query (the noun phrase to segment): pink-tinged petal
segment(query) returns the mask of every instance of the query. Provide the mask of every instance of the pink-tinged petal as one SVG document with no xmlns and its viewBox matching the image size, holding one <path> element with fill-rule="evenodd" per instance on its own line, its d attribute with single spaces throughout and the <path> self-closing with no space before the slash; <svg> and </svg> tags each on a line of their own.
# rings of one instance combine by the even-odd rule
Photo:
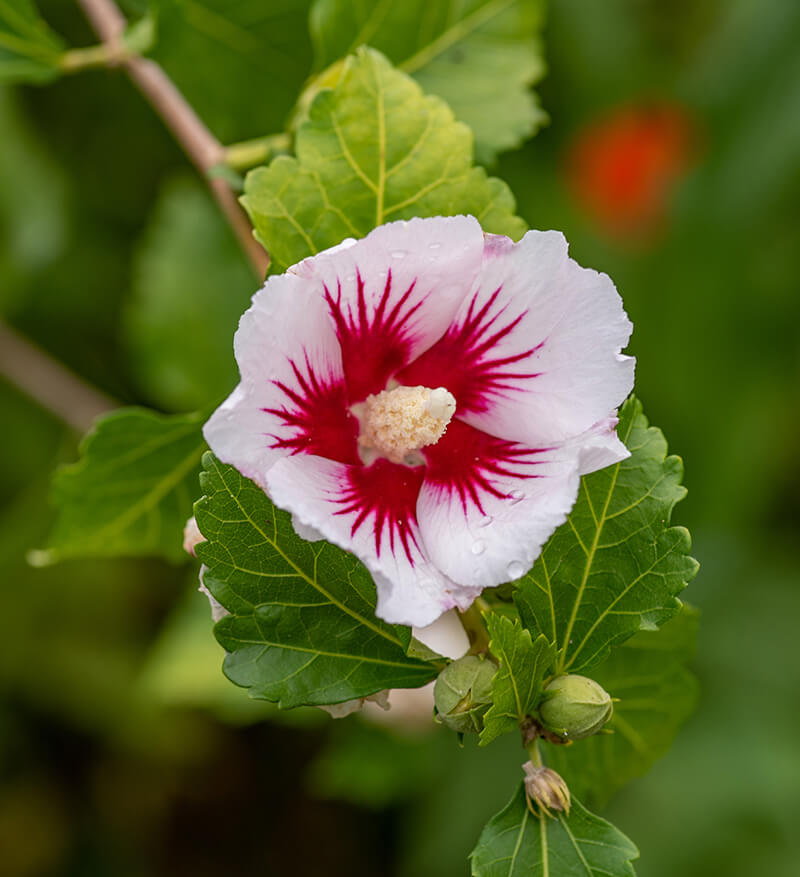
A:
<svg viewBox="0 0 800 877">
<path fill-rule="evenodd" d="M 340 348 L 327 306 L 314 284 L 294 275 L 273 277 L 254 297 L 252 305 L 242 318 L 234 340 L 234 346 L 242 381 L 204 427 L 204 435 L 215 455 L 266 488 L 266 471 L 278 460 L 288 455 L 319 454 L 347 462 L 358 462 L 357 438 L 358 423 L 348 410 Z"/>
<path fill-rule="evenodd" d="M 483 251 L 483 232 L 474 217 L 415 219 L 387 224 L 376 229 L 362 240 L 318 254 L 289 269 L 316 286 L 327 301 L 341 347 L 350 403 L 362 401 L 367 395 L 383 391 L 389 379 L 443 335 L 465 297 L 471 290 L 480 268 Z"/>
<path fill-rule="evenodd" d="M 506 439 L 532 444 L 562 440 L 586 431 L 616 408 L 632 390 L 634 360 L 619 353 L 628 341 L 632 328 L 613 283 L 607 276 L 578 266 L 567 254 L 566 240 L 558 232 L 528 232 L 518 245 L 503 237 L 487 236 L 479 286 L 467 296 L 444 337 L 398 375 L 398 380 L 405 385 L 444 386 L 455 396 L 458 406 L 455 416 L 478 428 Z"/>
<path fill-rule="evenodd" d="M 577 450 L 568 446 L 526 447 L 485 434 L 459 421 L 454 421 L 438 444 L 425 450 L 428 466 L 417 508 L 420 531 L 433 561 L 447 576 L 468 586 L 493 586 L 518 578 L 530 569 L 549 536 L 565 520 L 576 498 L 579 483 Z"/>
<path fill-rule="evenodd" d="M 355 554 L 372 573 L 378 592 L 377 615 L 387 621 L 424 627 L 455 605 L 462 606 L 478 596 L 475 589 L 463 589 L 448 580 L 427 558 L 416 520 L 416 501 L 423 475 L 422 468 L 414 469 L 380 460 L 370 466 L 352 466 L 315 456 L 286 457 L 271 468 L 267 477 L 268 491 L 277 505 L 292 512 L 294 520 L 321 533 L 329 541 Z"/>
</svg>

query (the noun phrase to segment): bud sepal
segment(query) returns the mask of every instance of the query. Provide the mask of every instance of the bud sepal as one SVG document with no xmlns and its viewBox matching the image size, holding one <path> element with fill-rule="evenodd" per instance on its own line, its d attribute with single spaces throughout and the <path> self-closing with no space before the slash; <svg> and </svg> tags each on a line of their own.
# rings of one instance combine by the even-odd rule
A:
<svg viewBox="0 0 800 877">
<path fill-rule="evenodd" d="M 451 663 L 439 674 L 434 685 L 434 702 L 438 720 L 451 729 L 459 733 L 481 733 L 484 717 L 492 702 L 491 688 L 493 678 L 498 669 L 495 663 L 481 656 L 467 655 Z"/>
</svg>

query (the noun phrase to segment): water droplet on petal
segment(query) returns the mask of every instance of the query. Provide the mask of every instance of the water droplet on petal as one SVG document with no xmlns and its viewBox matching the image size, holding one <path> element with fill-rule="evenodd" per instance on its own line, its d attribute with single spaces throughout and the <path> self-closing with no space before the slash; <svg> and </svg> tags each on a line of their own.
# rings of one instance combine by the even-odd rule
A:
<svg viewBox="0 0 800 877">
<path fill-rule="evenodd" d="M 522 563 L 518 561 L 513 561 L 508 564 L 507 571 L 510 580 L 515 580 L 520 578 L 524 572 L 524 567 Z"/>
<path fill-rule="evenodd" d="M 430 244 L 429 245 L 429 249 L 434 251 L 437 250 L 441 249 L 442 245 L 440 242 L 434 242 Z"/>
<path fill-rule="evenodd" d="M 391 257 L 394 259 L 402 259 L 407 255 L 407 251 L 403 250 L 396 250 L 391 252 Z"/>
<path fill-rule="evenodd" d="M 508 495 L 512 505 L 518 504 L 520 502 L 526 497 L 523 491 L 519 489 L 513 489 Z"/>
<path fill-rule="evenodd" d="M 491 515 L 485 515 L 479 522 L 477 526 L 480 528 L 484 528 L 489 526 L 495 521 Z"/>
<path fill-rule="evenodd" d="M 474 555 L 480 555 L 485 551 L 486 547 L 486 542 L 482 540 L 477 540 L 471 545 L 471 550 Z"/>
</svg>

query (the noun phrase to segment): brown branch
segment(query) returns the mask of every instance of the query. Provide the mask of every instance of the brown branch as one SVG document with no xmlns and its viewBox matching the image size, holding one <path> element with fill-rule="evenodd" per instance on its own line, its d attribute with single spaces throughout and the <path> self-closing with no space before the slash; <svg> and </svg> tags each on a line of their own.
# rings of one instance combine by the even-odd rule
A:
<svg viewBox="0 0 800 877">
<path fill-rule="evenodd" d="M 90 386 L 64 366 L 0 321 L 0 373 L 20 389 L 67 424 L 80 432 L 87 432 L 97 416 L 118 406 L 114 400 Z"/>
<path fill-rule="evenodd" d="M 206 181 L 247 256 L 259 280 L 265 276 L 269 263 L 269 256 L 253 237 L 250 223 L 229 186 L 221 179 L 208 176 L 210 169 L 225 159 L 225 149 L 209 130 L 158 64 L 151 60 L 135 57 L 126 57 L 121 43 L 126 24 L 126 20 L 113 0 L 78 0 L 98 36 L 108 47 L 112 55 L 116 55 L 131 78 L 162 119 Z"/>
</svg>

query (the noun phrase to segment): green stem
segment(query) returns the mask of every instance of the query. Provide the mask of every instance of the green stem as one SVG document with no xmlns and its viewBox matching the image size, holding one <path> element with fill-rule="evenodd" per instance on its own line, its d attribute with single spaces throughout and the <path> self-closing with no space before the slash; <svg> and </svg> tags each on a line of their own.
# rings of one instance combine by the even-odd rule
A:
<svg viewBox="0 0 800 877">
<path fill-rule="evenodd" d="M 539 767 L 543 766 L 543 762 L 539 748 L 539 741 L 537 736 L 525 747 L 530 759 L 534 766 Z"/>
<path fill-rule="evenodd" d="M 458 616 L 470 642 L 470 648 L 468 654 L 481 654 L 489 651 L 489 636 L 482 617 L 482 609 L 489 607 L 480 599 L 474 602 L 470 608 L 463 612 L 458 611 Z M 483 607 L 478 604 L 483 603 Z"/>
<path fill-rule="evenodd" d="M 73 49 L 63 52 L 59 60 L 59 68 L 66 73 L 71 73 L 93 68 L 117 66 L 123 63 L 131 57 L 129 53 L 107 44 L 101 44 L 95 46 Z"/>
<path fill-rule="evenodd" d="M 289 153 L 291 146 L 291 136 L 287 133 L 281 133 L 232 144 L 225 147 L 224 152 L 224 163 L 236 170 L 242 171 L 266 162 L 276 155 Z"/>
</svg>

